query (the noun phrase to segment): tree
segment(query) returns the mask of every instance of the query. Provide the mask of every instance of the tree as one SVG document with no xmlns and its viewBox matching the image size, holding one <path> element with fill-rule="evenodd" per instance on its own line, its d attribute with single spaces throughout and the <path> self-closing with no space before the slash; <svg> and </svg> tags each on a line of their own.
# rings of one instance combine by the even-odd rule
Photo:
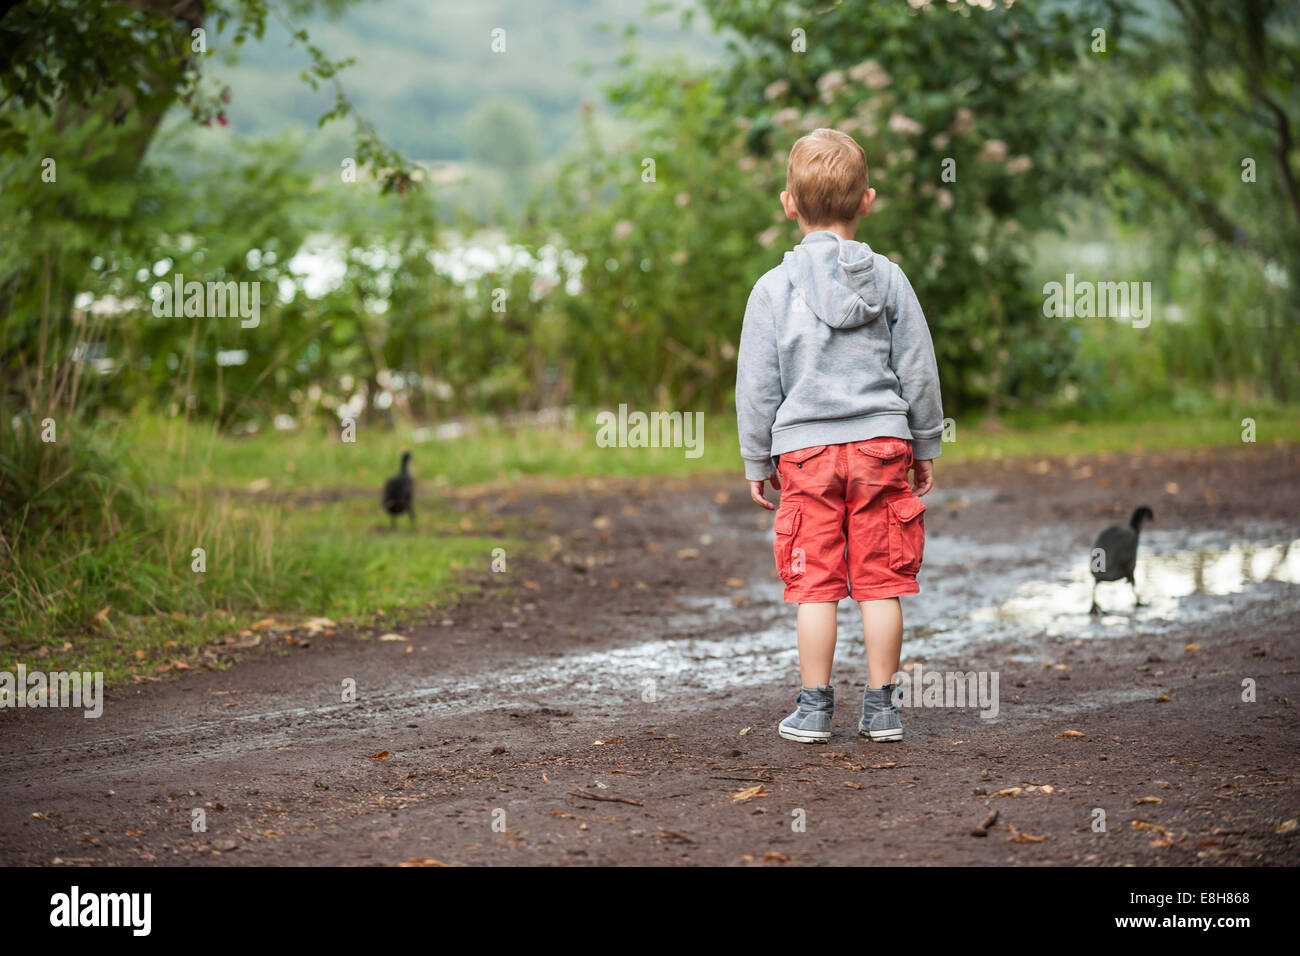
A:
<svg viewBox="0 0 1300 956">
<path fill-rule="evenodd" d="M 511 174 L 519 173 L 536 163 L 540 152 L 540 136 L 535 114 L 525 106 L 517 102 L 493 100 L 476 109 L 466 121 L 464 139 L 468 154 L 477 161 Z"/>
</svg>

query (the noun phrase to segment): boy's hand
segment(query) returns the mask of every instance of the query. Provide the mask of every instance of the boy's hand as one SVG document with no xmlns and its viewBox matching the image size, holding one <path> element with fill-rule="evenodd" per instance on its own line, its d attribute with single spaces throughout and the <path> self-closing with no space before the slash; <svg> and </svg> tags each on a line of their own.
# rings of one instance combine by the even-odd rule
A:
<svg viewBox="0 0 1300 956">
<path fill-rule="evenodd" d="M 913 491 L 916 496 L 922 497 L 933 488 L 933 465 L 932 460 L 918 460 L 913 462 Z"/>
<path fill-rule="evenodd" d="M 768 510 L 775 510 L 776 506 L 767 500 L 764 496 L 764 480 L 749 482 L 752 500 L 760 506 Z M 767 481 L 770 481 L 774 490 L 780 491 L 780 480 L 778 474 L 772 474 Z"/>
</svg>

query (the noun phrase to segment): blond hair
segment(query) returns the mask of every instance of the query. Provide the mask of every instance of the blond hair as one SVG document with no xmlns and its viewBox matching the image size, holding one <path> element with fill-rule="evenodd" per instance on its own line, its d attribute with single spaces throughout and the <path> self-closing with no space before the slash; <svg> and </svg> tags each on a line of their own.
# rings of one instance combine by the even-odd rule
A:
<svg viewBox="0 0 1300 956">
<path fill-rule="evenodd" d="M 855 218 L 869 183 L 864 150 L 851 136 L 832 129 L 820 128 L 796 141 L 789 154 L 786 188 L 793 198 L 800 217 L 807 224 L 818 225 L 847 222 Z"/>
</svg>

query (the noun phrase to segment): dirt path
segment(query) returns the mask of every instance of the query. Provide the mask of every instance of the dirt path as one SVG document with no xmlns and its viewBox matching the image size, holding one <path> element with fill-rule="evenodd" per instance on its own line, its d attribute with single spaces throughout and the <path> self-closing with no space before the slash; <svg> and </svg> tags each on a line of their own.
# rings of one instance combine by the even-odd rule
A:
<svg viewBox="0 0 1300 956">
<path fill-rule="evenodd" d="M 855 623 L 842 608 L 836 733 L 829 747 L 795 746 L 773 732 L 797 688 L 791 609 L 781 603 L 767 538 L 770 519 L 746 501 L 742 482 L 586 483 L 487 506 L 526 519 L 543 555 L 510 558 L 506 574 L 483 573 L 483 597 L 395 629 L 409 641 L 375 641 L 380 630 L 252 651 L 235 669 L 112 691 L 98 721 L 70 711 L 14 711 L 0 716 L 0 862 L 7 864 L 388 864 L 417 859 L 457 864 L 606 863 L 1297 864 L 1300 833 L 1282 825 L 1300 815 L 1296 702 L 1300 695 L 1300 449 L 1248 447 L 1120 460 L 1078 459 L 939 469 L 921 595 L 906 600 L 905 662 L 930 670 L 998 672 L 998 714 L 988 720 L 972 707 L 905 708 L 903 743 L 871 745 L 853 733 L 866 668 Z M 1140 504 L 1153 506 L 1157 523 L 1145 537 L 1139 575 L 1149 607 L 1133 610 L 1125 585 L 1106 586 L 1100 601 L 1116 613 L 1089 619 L 1085 559 L 1094 534 Z M 995 809 L 999 817 L 984 837 L 971 832 Z M 191 832 L 193 810 L 205 811 L 207 832 Z M 357 701 L 340 700 L 344 680 L 356 680 Z M 1256 686 L 1255 703 L 1241 700 L 1246 679 Z"/>
</svg>

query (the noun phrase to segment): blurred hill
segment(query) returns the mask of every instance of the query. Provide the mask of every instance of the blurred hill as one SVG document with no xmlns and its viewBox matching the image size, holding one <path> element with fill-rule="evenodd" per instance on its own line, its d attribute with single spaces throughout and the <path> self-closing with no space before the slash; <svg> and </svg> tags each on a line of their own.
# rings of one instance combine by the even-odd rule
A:
<svg viewBox="0 0 1300 956">
<path fill-rule="evenodd" d="M 577 107 L 585 100 L 600 101 L 601 86 L 612 78 L 625 48 L 624 30 L 634 29 L 637 50 L 655 58 L 681 55 L 688 63 L 711 59 L 722 51 L 722 41 L 703 27 L 683 30 L 679 10 L 693 4 L 686 0 L 655 4 L 664 13 L 649 18 L 644 0 L 476 0 L 470 3 L 438 0 L 373 0 L 352 4 L 336 15 L 327 6 L 294 21 L 334 60 L 352 56 L 357 62 L 342 73 L 342 80 L 357 107 L 389 143 L 413 158 L 424 160 L 472 159 L 477 112 L 507 104 L 536 132 L 536 158 L 544 162 L 560 154 L 577 133 Z M 301 46 L 291 46 L 288 31 L 273 20 L 263 42 L 241 47 L 234 58 L 218 55 L 208 71 L 231 85 L 229 118 L 235 133 L 256 136 L 316 128 L 317 119 L 332 105 L 332 90 L 312 91 L 298 76 L 309 60 Z M 349 123 L 335 123 L 316 142 L 347 142 Z M 491 51 L 492 30 L 505 30 L 506 52 Z"/>
</svg>

